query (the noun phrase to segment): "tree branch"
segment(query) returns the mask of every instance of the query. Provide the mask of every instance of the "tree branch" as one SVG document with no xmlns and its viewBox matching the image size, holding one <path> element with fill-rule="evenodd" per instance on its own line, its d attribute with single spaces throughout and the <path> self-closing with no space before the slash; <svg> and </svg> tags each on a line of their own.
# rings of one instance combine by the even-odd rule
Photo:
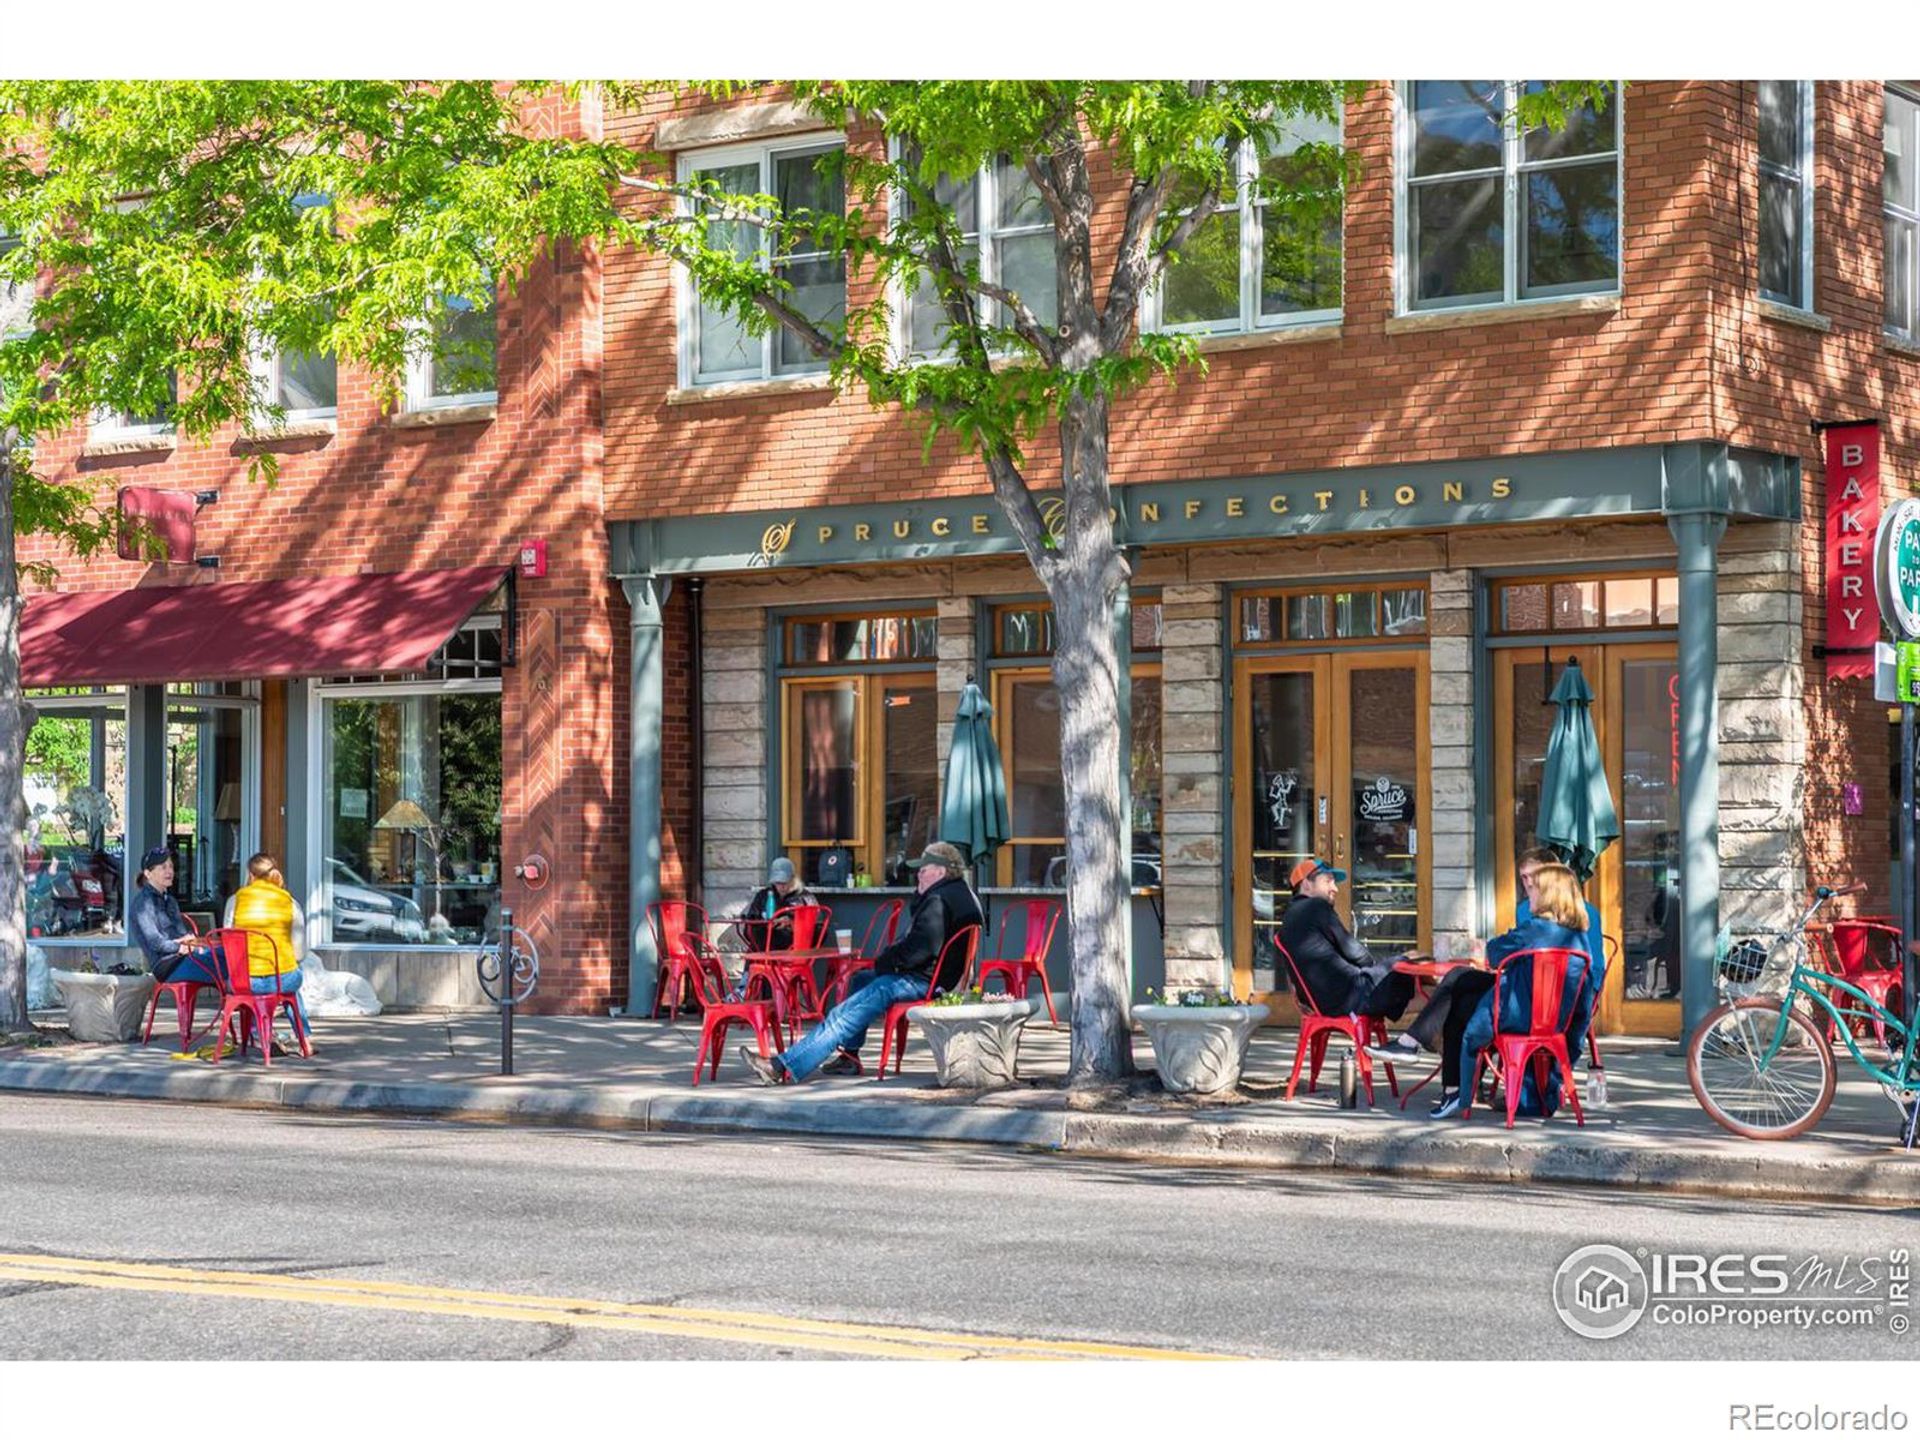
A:
<svg viewBox="0 0 1920 1440">
<path fill-rule="evenodd" d="M 938 198 L 902 165 L 898 176 L 916 210 L 924 206 L 933 220 L 934 244 L 923 250 L 909 245 L 904 248 L 935 271 L 936 286 L 953 327 L 977 334 L 980 321 L 970 306 L 961 311 L 952 304 L 952 294 L 971 292 L 1006 306 L 1014 329 L 1050 367 L 1058 363 L 1058 346 L 1054 334 L 1046 329 L 1035 312 L 1013 291 L 982 279 L 970 278 L 960 266 L 954 247 L 954 229 L 949 223 L 951 212 Z M 980 346 L 981 363 L 991 363 L 983 340 Z"/>
</svg>

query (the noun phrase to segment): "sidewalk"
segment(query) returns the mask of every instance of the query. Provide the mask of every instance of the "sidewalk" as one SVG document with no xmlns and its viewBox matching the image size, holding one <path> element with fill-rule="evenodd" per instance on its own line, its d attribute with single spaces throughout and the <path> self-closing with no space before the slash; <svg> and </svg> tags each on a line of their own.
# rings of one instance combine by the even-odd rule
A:
<svg viewBox="0 0 1920 1440">
<path fill-rule="evenodd" d="M 1402 1113 L 1381 1083 L 1376 1110 L 1340 1111 L 1324 1074 L 1319 1095 L 1281 1099 L 1295 1041 L 1293 1030 L 1261 1030 L 1252 1042 L 1241 1104 L 1198 1106 L 1153 1092 L 1098 1110 L 1069 1109 L 1056 1083 L 1067 1062 L 1067 1032 L 1029 1025 L 1021 1049 L 1021 1073 L 1040 1084 L 976 1097 L 935 1090 L 924 1040 L 914 1036 L 899 1079 L 818 1078 L 802 1086 L 764 1088 L 752 1083 L 731 1044 L 717 1084 L 688 1085 L 699 1022 L 524 1016 L 515 1025 L 516 1076 L 499 1076 L 499 1023 L 491 1014 L 414 1013 L 318 1022 L 313 1060 L 180 1062 L 167 1057 L 175 1039 L 168 1013 L 151 1047 L 62 1045 L 0 1056 L 0 1089 L 287 1108 L 654 1130 L 792 1133 L 974 1142 L 1171 1162 L 1341 1170 L 1513 1183 L 1551 1181 L 1777 1198 L 1920 1204 L 1920 1156 L 1897 1149 L 1893 1106 L 1844 1059 L 1836 1103 L 1813 1134 L 1785 1144 L 1747 1143 L 1721 1131 L 1697 1108 L 1672 1041 L 1617 1038 L 1603 1043 L 1612 1104 L 1578 1130 L 1569 1111 L 1550 1121 L 1522 1119 L 1508 1132 L 1503 1112 L 1477 1111 L 1469 1122 L 1429 1123 L 1432 1085 Z M 1146 1071 L 1151 1057 L 1144 1036 L 1135 1035 L 1136 1061 Z"/>
</svg>

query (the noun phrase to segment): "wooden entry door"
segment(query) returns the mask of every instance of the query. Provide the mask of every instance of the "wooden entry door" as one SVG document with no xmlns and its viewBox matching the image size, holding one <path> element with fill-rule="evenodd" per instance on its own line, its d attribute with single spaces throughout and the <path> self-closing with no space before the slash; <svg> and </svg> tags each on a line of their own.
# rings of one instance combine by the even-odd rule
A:
<svg viewBox="0 0 1920 1440">
<path fill-rule="evenodd" d="M 1494 768 L 1496 929 L 1511 922 L 1516 900 L 1515 857 L 1532 843 L 1540 779 L 1555 710 L 1544 701 L 1569 658 L 1577 658 L 1595 695 L 1594 720 L 1606 774 L 1621 821 L 1622 839 L 1603 854 L 1588 896 L 1600 909 L 1603 931 L 1620 946 L 1609 966 L 1600 1012 L 1601 1033 L 1679 1034 L 1678 731 L 1677 648 L 1671 643 L 1551 646 L 1550 656 L 1533 647 L 1496 651 Z"/>
<path fill-rule="evenodd" d="M 1235 992 L 1267 995 L 1292 988 L 1275 943 L 1290 893 L 1287 876 L 1298 860 L 1317 854 L 1350 874 L 1337 902 L 1343 918 L 1363 942 L 1383 955 L 1425 948 L 1429 934 L 1430 854 L 1421 842 L 1427 787 L 1427 673 L 1425 652 L 1377 651 L 1241 659 L 1235 666 L 1234 804 Z"/>
</svg>

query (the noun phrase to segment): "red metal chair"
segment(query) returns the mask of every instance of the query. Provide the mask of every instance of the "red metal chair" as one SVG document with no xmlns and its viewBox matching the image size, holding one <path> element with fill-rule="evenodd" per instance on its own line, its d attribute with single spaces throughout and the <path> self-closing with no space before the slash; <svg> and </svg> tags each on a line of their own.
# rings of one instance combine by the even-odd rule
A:
<svg viewBox="0 0 1920 1440">
<path fill-rule="evenodd" d="M 272 1027 L 275 1014 L 284 1009 L 303 1058 L 313 1055 L 310 1037 L 298 1006 L 296 990 L 280 989 L 254 994 L 249 962 L 251 943 L 262 940 L 271 946 L 277 965 L 283 955 L 279 938 L 267 932 L 230 928 L 213 931 L 206 937 L 224 963 L 221 1012 L 215 1030 L 211 1061 L 217 1065 L 230 1024 L 234 1028 L 237 1047 L 243 1054 L 252 1038 L 259 1041 L 263 1062 L 270 1067 L 272 1059 Z M 299 972 L 281 969 L 276 972 L 276 985 L 284 983 L 284 975 Z"/>
<path fill-rule="evenodd" d="M 683 942 L 690 933 L 707 936 L 709 920 L 703 907 L 682 901 L 660 901 L 648 905 L 647 918 L 660 968 L 660 976 L 651 1018 L 658 1018 L 663 999 L 668 1002 L 670 1023 L 676 1020 L 684 992 L 690 985 L 697 1000 L 699 992 L 697 977 L 699 964 Z"/>
<path fill-rule="evenodd" d="M 157 1013 L 157 1008 L 163 995 L 171 998 L 176 1013 L 181 1049 L 185 1051 L 190 1041 L 200 992 L 205 989 L 220 990 L 218 985 L 201 980 L 157 982 L 146 1018 L 142 1045 L 149 1044 Z M 192 933 L 198 937 L 199 930 L 190 917 L 183 917 Z M 217 951 L 215 961 L 216 966 L 220 963 Z"/>
<path fill-rule="evenodd" d="M 827 962 L 823 999 L 831 995 L 831 1004 L 836 1005 L 845 1001 L 852 979 L 857 975 L 871 969 L 880 952 L 893 943 L 905 905 L 904 900 L 893 898 L 883 903 L 871 916 L 856 950 L 849 954 L 830 957 Z"/>
<path fill-rule="evenodd" d="M 948 971 L 950 959 L 959 948 L 961 966 L 956 984 L 948 988 L 954 992 L 967 989 L 977 955 L 981 927 L 967 926 L 955 932 L 944 945 L 931 977 L 924 997 L 893 1003 L 887 1010 L 883 1022 L 880 1058 L 875 1077 L 876 1081 L 885 1080 L 889 1055 L 893 1058 L 895 1076 L 900 1073 L 908 1031 L 908 1011 L 935 998 L 939 985 L 940 976 Z"/>
<path fill-rule="evenodd" d="M 1292 978 L 1295 997 L 1301 1013 L 1301 1028 L 1285 1098 L 1293 1099 L 1304 1062 L 1310 1061 L 1307 1091 L 1314 1093 L 1330 1039 L 1337 1035 L 1345 1037 L 1355 1050 L 1357 1072 L 1370 1106 L 1373 1102 L 1372 1059 L 1364 1048 L 1371 1043 L 1385 1044 L 1389 1040 L 1386 1024 L 1383 1018 L 1354 1015 L 1331 1016 L 1320 1013 L 1288 949 L 1276 938 L 1272 942 L 1285 961 Z M 1397 1079 L 1392 1063 L 1382 1061 L 1392 1096 L 1399 1097 Z"/>
<path fill-rule="evenodd" d="M 1031 980 L 1037 978 L 1043 993 L 1050 1024 L 1058 1024 L 1045 969 L 1045 960 L 1051 948 L 1064 907 L 1058 900 L 1039 899 L 1008 907 L 1002 914 L 994 947 L 996 955 L 980 960 L 977 982 L 984 989 L 990 978 L 999 975 L 1008 992 L 1024 1000 Z M 1009 954 L 1007 946 L 1008 922 L 1015 913 L 1025 913 L 1024 950 L 1017 956 Z"/>
<path fill-rule="evenodd" d="M 1516 952 L 1504 961 L 1494 977 L 1493 1005 L 1496 1027 L 1501 1010 L 1501 987 L 1514 972 L 1515 961 L 1528 960 L 1531 977 L 1531 1008 L 1528 1031 L 1520 1033 L 1495 1032 L 1492 1043 L 1477 1056 L 1473 1084 L 1464 1092 L 1463 1119 L 1468 1115 L 1483 1072 L 1491 1058 L 1497 1056 L 1506 1097 L 1507 1127 L 1512 1129 L 1521 1097 L 1526 1066 L 1532 1063 L 1536 1089 L 1544 1099 L 1549 1080 L 1548 1062 L 1558 1064 L 1563 1083 L 1563 1096 L 1570 1104 L 1579 1126 L 1584 1127 L 1584 1117 L 1560 1016 L 1569 966 L 1580 951 L 1546 948 Z"/>
<path fill-rule="evenodd" d="M 798 1039 L 800 1022 L 820 1019 L 824 1013 L 820 988 L 815 981 L 813 957 L 804 953 L 821 947 L 831 924 L 831 909 L 823 904 L 796 906 L 783 913 L 791 919 L 791 944 L 786 948 L 796 954 L 790 959 L 777 952 L 756 954 L 748 962 L 746 995 L 754 999 L 756 989 L 763 989 L 789 1035 L 790 1042 Z"/>
<path fill-rule="evenodd" d="M 761 1056 L 770 1056 L 779 1050 L 779 1017 L 769 1000 L 727 1000 L 728 977 L 722 960 L 703 934 L 687 936 L 686 944 L 695 961 L 688 972 L 702 1008 L 702 1026 L 692 1078 L 694 1087 L 700 1083 L 702 1066 L 709 1065 L 709 1079 L 717 1078 L 728 1030 L 737 1023 L 752 1027 Z"/>
<path fill-rule="evenodd" d="M 1902 934 L 1897 926 L 1877 920 L 1836 919 L 1830 927 L 1833 951 L 1840 976 L 1868 995 L 1883 1008 L 1897 1015 L 1903 1013 L 1902 974 L 1899 959 Z M 1884 1047 L 1887 1043 L 1884 1021 L 1872 1017 L 1864 1023 L 1870 1024 L 1877 1042 Z M 1834 991 L 1833 998 L 1844 1006 L 1845 996 Z"/>
</svg>

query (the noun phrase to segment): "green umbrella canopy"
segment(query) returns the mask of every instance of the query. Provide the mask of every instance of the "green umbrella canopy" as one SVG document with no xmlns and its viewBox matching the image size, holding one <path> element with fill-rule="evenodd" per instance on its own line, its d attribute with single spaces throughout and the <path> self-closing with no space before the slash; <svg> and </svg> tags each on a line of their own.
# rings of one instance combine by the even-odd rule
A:
<svg viewBox="0 0 1920 1440">
<path fill-rule="evenodd" d="M 1552 694 L 1552 702 L 1560 709 L 1548 744 L 1535 835 L 1540 844 L 1556 848 L 1584 882 L 1591 879 L 1600 854 L 1621 835 L 1617 812 L 1608 785 L 1591 715 L 1593 696 L 1576 660 L 1570 660 Z"/>
<path fill-rule="evenodd" d="M 972 863 L 988 859 L 1008 839 L 1011 828 L 1002 758 L 992 731 L 992 709 L 978 685 L 969 679 L 959 701 L 941 801 L 939 838 L 960 848 Z"/>
</svg>

